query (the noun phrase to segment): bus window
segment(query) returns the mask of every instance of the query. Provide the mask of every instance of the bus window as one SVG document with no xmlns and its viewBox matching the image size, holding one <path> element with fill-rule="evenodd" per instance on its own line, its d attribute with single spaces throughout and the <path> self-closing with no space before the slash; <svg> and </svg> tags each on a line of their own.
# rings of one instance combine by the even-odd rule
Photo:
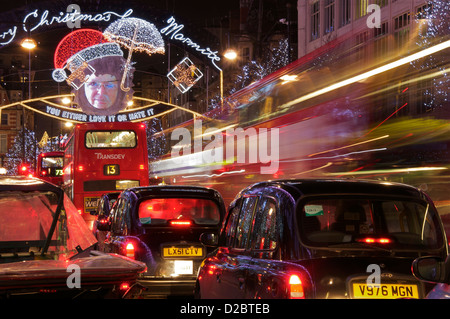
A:
<svg viewBox="0 0 450 319">
<path fill-rule="evenodd" d="M 86 148 L 92 149 L 93 148 L 132 148 L 136 147 L 137 143 L 136 135 L 134 131 L 90 131 L 86 133 L 86 137 L 85 142 Z"/>
<path fill-rule="evenodd" d="M 63 168 L 64 156 L 63 152 L 48 152 L 46 153 L 41 153 L 39 156 L 37 166 L 37 177 L 41 179 L 45 180 L 58 185 L 61 185 L 63 181 Z"/>
</svg>

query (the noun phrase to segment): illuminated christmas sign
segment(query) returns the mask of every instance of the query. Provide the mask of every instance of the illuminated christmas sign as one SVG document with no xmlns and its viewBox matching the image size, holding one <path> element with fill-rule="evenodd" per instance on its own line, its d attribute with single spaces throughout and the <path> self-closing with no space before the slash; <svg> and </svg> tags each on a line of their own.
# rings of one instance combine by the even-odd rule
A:
<svg viewBox="0 0 450 319">
<path fill-rule="evenodd" d="M 159 29 L 147 21 L 131 17 L 133 10 L 129 9 L 122 14 L 111 11 L 96 13 L 82 13 L 78 5 L 70 4 L 65 11 L 55 15 L 48 10 L 37 9 L 25 14 L 22 22 L 5 31 L 0 31 L 0 48 L 14 41 L 20 32 L 36 32 L 42 28 L 64 24 L 70 29 L 77 28 L 62 39 L 55 52 L 53 78 L 56 82 L 65 82 L 72 87 L 74 102 L 80 109 L 60 109 L 54 106 L 47 106 L 46 114 L 63 119 L 78 122 L 107 122 L 144 120 L 156 114 L 153 107 L 124 111 L 133 97 L 133 75 L 135 69 L 131 60 L 133 52 L 143 52 L 149 55 L 156 53 L 165 54 L 165 45 L 162 35 L 173 41 L 179 41 L 185 46 L 207 57 L 216 68 L 221 71 L 217 64 L 220 59 L 218 52 L 201 46 L 182 33 L 184 26 L 171 17 L 166 21 L 166 25 Z M 186 57 L 167 75 L 174 85 L 183 93 L 195 84 L 204 74 Z M 81 22 L 100 23 L 108 22 L 115 19 L 103 32 L 91 29 L 80 29 Z M 125 59 L 121 46 L 128 51 Z M 167 112 L 167 104 L 162 112 Z"/>
<path fill-rule="evenodd" d="M 121 18 L 125 18 L 129 16 L 133 13 L 133 9 L 129 9 L 122 14 L 111 11 L 107 11 L 102 13 L 92 14 L 83 14 L 79 12 L 66 13 L 60 11 L 59 16 L 49 16 L 49 10 L 44 10 L 41 14 L 37 8 L 36 10 L 27 14 L 22 21 L 23 29 L 26 32 L 31 31 L 29 32 L 36 31 L 39 27 L 50 26 L 56 24 L 60 24 L 75 23 L 79 21 L 100 22 L 109 22 L 114 17 Z M 6 45 L 12 42 L 15 38 L 17 34 L 17 25 L 0 34 L 0 46 Z"/>
<path fill-rule="evenodd" d="M 168 25 L 160 30 L 161 34 L 163 34 L 170 37 L 171 40 L 176 40 L 181 42 L 187 46 L 193 48 L 198 52 L 206 56 L 210 59 L 212 64 L 219 70 L 222 70 L 217 66 L 216 62 L 220 61 L 220 57 L 217 55 L 219 51 L 213 51 L 209 48 L 203 48 L 198 44 L 191 39 L 180 32 L 184 27 L 184 25 L 179 25 L 176 21 L 174 17 L 172 17 L 167 20 Z"/>
<path fill-rule="evenodd" d="M 159 104 L 159 105 L 122 112 L 117 114 L 105 115 L 86 114 L 80 111 L 63 107 L 49 106 L 48 104 L 45 109 L 45 113 L 52 117 L 58 118 L 62 120 L 66 120 L 80 123 L 97 122 L 116 122 L 139 121 L 147 120 L 171 109 L 170 105 Z"/>
</svg>

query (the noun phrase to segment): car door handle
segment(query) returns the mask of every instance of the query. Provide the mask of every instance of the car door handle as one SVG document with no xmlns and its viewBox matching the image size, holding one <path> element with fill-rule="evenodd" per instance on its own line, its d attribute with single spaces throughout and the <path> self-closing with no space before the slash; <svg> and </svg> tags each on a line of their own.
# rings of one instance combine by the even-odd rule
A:
<svg viewBox="0 0 450 319">
<path fill-rule="evenodd" d="M 218 272 L 217 270 L 216 275 L 216 279 L 217 283 L 220 283 L 221 281 L 221 272 Z"/>
<path fill-rule="evenodd" d="M 238 280 L 239 289 L 242 289 L 240 290 L 244 289 L 245 285 L 245 278 L 241 277 L 239 277 Z"/>
</svg>

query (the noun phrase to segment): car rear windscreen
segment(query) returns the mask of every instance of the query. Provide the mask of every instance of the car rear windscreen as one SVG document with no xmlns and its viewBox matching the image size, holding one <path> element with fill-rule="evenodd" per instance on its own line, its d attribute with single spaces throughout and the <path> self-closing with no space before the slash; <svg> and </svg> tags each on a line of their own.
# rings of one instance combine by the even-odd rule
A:
<svg viewBox="0 0 450 319">
<path fill-rule="evenodd" d="M 164 225 L 173 220 L 189 220 L 199 225 L 217 225 L 220 220 L 220 213 L 217 204 L 213 201 L 208 199 L 194 198 L 153 198 L 142 201 L 139 205 L 138 213 L 141 224 L 146 225 Z"/>
</svg>

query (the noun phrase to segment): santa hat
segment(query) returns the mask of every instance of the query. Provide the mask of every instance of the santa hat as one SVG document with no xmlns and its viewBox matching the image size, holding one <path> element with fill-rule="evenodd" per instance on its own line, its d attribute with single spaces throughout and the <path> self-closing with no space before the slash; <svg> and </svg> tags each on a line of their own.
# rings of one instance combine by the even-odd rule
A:
<svg viewBox="0 0 450 319">
<path fill-rule="evenodd" d="M 91 29 L 80 29 L 72 32 L 63 38 L 58 45 L 55 52 L 54 61 L 55 69 L 52 74 L 53 79 L 57 82 L 62 82 L 66 80 L 68 84 L 78 90 L 85 82 L 90 75 L 95 73 L 95 69 L 87 63 L 98 58 L 109 56 L 123 56 L 123 53 L 118 43 L 110 42 L 104 37 L 102 32 Z M 68 76 L 65 69 L 69 70 L 72 73 Z"/>
</svg>

